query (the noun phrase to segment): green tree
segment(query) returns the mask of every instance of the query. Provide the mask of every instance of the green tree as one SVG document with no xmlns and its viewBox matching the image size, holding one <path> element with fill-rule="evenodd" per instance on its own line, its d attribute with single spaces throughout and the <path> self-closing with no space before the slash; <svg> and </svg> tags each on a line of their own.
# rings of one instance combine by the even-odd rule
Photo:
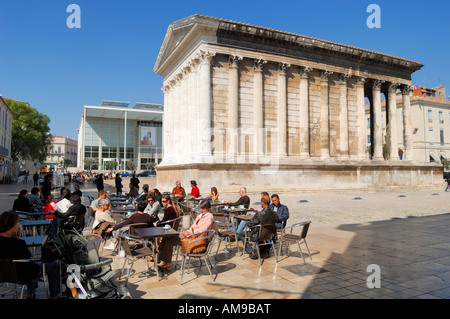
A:
<svg viewBox="0 0 450 319">
<path fill-rule="evenodd" d="M 129 170 L 134 170 L 136 166 L 134 161 L 130 160 L 129 159 L 126 163 L 126 169 Z"/>
<path fill-rule="evenodd" d="M 48 116 L 39 112 L 26 103 L 21 102 L 9 99 L 4 99 L 14 114 L 12 125 L 11 156 L 14 160 L 35 160 L 39 162 L 44 162 L 48 154 L 52 139 L 49 126 L 50 120 Z"/>
<path fill-rule="evenodd" d="M 92 166 L 94 166 L 98 164 L 98 161 L 92 158 L 85 158 L 84 160 L 84 164 L 85 168 L 88 167 L 89 167 L 89 170 L 92 170 Z"/>
<path fill-rule="evenodd" d="M 104 162 L 104 168 L 107 170 L 111 170 L 111 171 L 115 169 L 116 169 L 117 165 L 118 165 L 117 161 L 113 160 L 115 161 L 108 161 Z"/>
</svg>

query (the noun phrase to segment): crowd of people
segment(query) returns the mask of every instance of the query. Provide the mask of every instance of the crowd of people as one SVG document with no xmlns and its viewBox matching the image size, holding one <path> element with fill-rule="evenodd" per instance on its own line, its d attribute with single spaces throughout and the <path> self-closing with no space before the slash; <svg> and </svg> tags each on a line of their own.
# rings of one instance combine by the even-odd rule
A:
<svg viewBox="0 0 450 319">
<path fill-rule="evenodd" d="M 123 193 L 123 180 L 118 172 L 114 178 L 115 196 L 122 196 L 135 204 L 135 212 L 119 223 L 112 217 L 113 208 L 107 192 L 104 188 L 103 177 L 100 173 L 94 181 L 97 186 L 97 197 L 90 202 L 89 206 L 95 217 L 92 227 L 92 231 L 99 234 L 103 237 L 111 237 L 111 243 L 103 248 L 116 250 L 119 236 L 129 230 L 130 225 L 137 223 L 144 223 L 151 227 L 158 227 L 168 224 L 173 227 L 175 219 L 180 217 L 179 206 L 174 204 L 173 200 L 179 202 L 193 200 L 199 201 L 198 207 L 200 211 L 192 225 L 175 236 L 163 238 L 157 248 L 160 269 L 171 271 L 172 267 L 171 262 L 174 245 L 181 245 L 181 240 L 211 229 L 214 223 L 214 217 L 211 211 L 211 203 L 219 201 L 219 193 L 216 187 L 212 187 L 207 195 L 202 196 L 195 180 L 190 181 L 190 193 L 186 192 L 180 181 L 176 182 L 171 192 L 162 194 L 157 188 L 152 188 L 147 184 L 140 186 L 140 180 L 133 174 L 129 182 L 129 192 Z M 0 217 L 0 241 L 7 242 L 18 249 L 0 250 L 0 258 L 28 258 L 30 254 L 26 253 L 22 243 L 15 241 L 20 239 L 17 229 L 18 219 L 17 212 L 23 212 L 42 211 L 47 213 L 44 218 L 52 220 L 52 230 L 49 235 L 54 236 L 58 230 L 69 218 L 86 214 L 87 208 L 81 201 L 83 194 L 78 184 L 74 183 L 73 190 L 63 186 L 59 191 L 59 195 L 52 194 L 52 174 L 47 174 L 38 187 L 34 185 L 29 194 L 27 189 L 21 190 L 12 207 L 12 211 L 3 213 Z M 250 211 L 253 216 L 249 221 L 241 221 L 236 228 L 237 240 L 242 240 L 246 237 L 254 242 L 258 242 L 258 230 L 255 225 L 275 224 L 277 230 L 284 227 L 289 216 L 289 208 L 280 202 L 280 197 L 276 194 L 270 195 L 266 192 L 261 192 L 260 207 L 250 207 L 251 202 L 245 187 L 240 187 L 239 192 L 239 198 L 235 201 L 228 200 L 221 202 L 229 206 L 242 207 Z M 270 245 L 261 246 L 260 252 L 263 258 L 267 258 L 270 253 Z M 55 270 L 55 265 L 49 264 L 47 268 L 52 278 L 51 288 L 55 286 L 56 279 L 52 275 Z M 33 278 L 42 273 L 42 266 L 38 264 L 35 269 L 26 271 L 33 274 Z M 30 281 L 28 288 L 28 297 L 33 298 L 35 286 Z M 52 297 L 58 296 L 59 291 L 54 287 L 51 293 Z M 246 249 L 252 259 L 256 256 L 251 249 Z M 6 247 L 0 242 L 1 247 Z"/>
</svg>

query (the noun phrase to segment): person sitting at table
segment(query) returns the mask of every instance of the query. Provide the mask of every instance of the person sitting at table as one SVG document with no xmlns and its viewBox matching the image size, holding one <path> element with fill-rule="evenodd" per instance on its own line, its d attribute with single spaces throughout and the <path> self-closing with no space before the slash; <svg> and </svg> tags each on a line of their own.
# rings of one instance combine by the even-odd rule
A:
<svg viewBox="0 0 450 319">
<path fill-rule="evenodd" d="M 198 214 L 196 219 L 190 228 L 188 228 L 182 231 L 179 236 L 164 237 L 161 242 L 159 246 L 158 257 L 159 262 L 160 260 L 159 268 L 171 272 L 171 263 L 173 251 L 173 247 L 176 245 L 181 245 L 181 238 L 185 238 L 190 237 L 194 234 L 196 234 L 210 229 L 214 222 L 213 215 L 210 211 L 211 206 L 210 202 L 206 200 L 202 200 L 199 205 L 200 210 L 202 214 Z"/>
<path fill-rule="evenodd" d="M 241 186 L 239 193 L 241 197 L 235 202 L 232 203 L 231 200 L 225 202 L 231 206 L 237 206 L 244 205 L 245 209 L 248 209 L 250 204 L 250 199 L 248 195 L 246 194 L 247 192 L 246 187 Z"/>
<path fill-rule="evenodd" d="M 279 195 L 275 194 L 274 193 L 271 197 L 272 200 L 272 204 L 268 207 L 277 214 L 277 223 L 275 224 L 277 229 L 282 229 L 286 226 L 287 220 L 289 217 L 289 210 L 287 206 L 280 203 Z"/>
<path fill-rule="evenodd" d="M 27 190 L 21 190 L 19 193 L 18 197 L 14 202 L 13 207 L 12 209 L 16 211 L 30 212 L 31 210 L 31 206 L 28 200 L 28 197 L 29 195 Z"/>
<path fill-rule="evenodd" d="M 186 197 L 186 193 L 184 188 L 181 186 L 181 182 L 177 180 L 176 185 L 172 190 L 172 196 Z"/>
<path fill-rule="evenodd" d="M 129 197 L 131 199 L 133 199 L 137 197 L 139 193 L 138 192 L 138 188 L 136 188 L 136 186 L 131 183 L 129 185 L 129 189 L 130 189 L 128 193 L 125 193 L 125 195 Z"/>
<path fill-rule="evenodd" d="M 171 199 L 169 195 L 167 195 L 163 197 L 162 201 L 164 209 L 164 215 L 161 221 L 153 222 L 153 226 L 157 227 L 161 226 L 165 226 L 167 221 L 175 219 L 179 216 L 179 212 L 177 210 L 173 205 Z M 173 226 L 173 222 L 171 222 L 167 224 L 171 226 L 172 228 Z"/>
<path fill-rule="evenodd" d="M 115 224 L 117 222 L 112 218 L 111 211 L 111 203 L 109 199 L 101 199 L 99 202 L 99 208 L 96 212 L 95 215 L 95 219 L 93 223 L 92 228 L 94 229 L 102 222 L 107 222 L 111 224 Z"/>
<path fill-rule="evenodd" d="M 14 260 L 31 259 L 32 256 L 24 240 L 20 239 L 20 235 L 17 231 L 19 227 L 19 216 L 17 213 L 10 211 L 5 211 L 0 216 L 0 259 Z M 20 283 L 27 283 L 27 299 L 35 299 L 35 292 L 37 285 L 33 280 L 39 278 L 43 275 L 43 264 L 40 262 L 28 262 L 26 263 L 16 263 L 16 270 Z M 58 261 L 47 263 L 45 263 L 45 269 L 48 280 L 51 299 L 55 299 L 60 297 L 60 281 Z"/>
<path fill-rule="evenodd" d="M 30 205 L 35 206 L 42 206 L 43 204 L 40 198 L 39 193 L 39 188 L 35 187 L 34 186 L 31 190 L 31 194 L 29 194 L 28 199 Z"/>
<path fill-rule="evenodd" d="M 200 193 L 199 189 L 195 180 L 191 180 L 190 182 L 191 186 L 191 189 L 190 196 L 192 196 L 196 198 L 200 197 Z"/>
<path fill-rule="evenodd" d="M 159 202 L 160 206 L 162 206 L 162 195 L 158 189 L 157 188 L 153 188 L 155 189 L 150 190 L 150 193 L 154 196 L 155 200 L 155 201 Z"/>
<path fill-rule="evenodd" d="M 259 229 L 258 225 L 276 224 L 277 220 L 277 214 L 270 209 L 269 206 L 270 202 L 271 201 L 264 197 L 261 200 L 261 204 L 262 210 L 257 212 L 253 217 L 248 223 L 248 227 L 252 228 L 247 234 L 251 242 L 258 242 L 259 236 Z M 260 253 L 263 258 L 268 258 L 270 251 L 270 245 L 260 246 Z M 257 259 L 257 253 L 251 251 L 249 256 L 253 259 Z"/>
<path fill-rule="evenodd" d="M 62 187 L 60 191 L 60 197 L 58 199 L 59 201 L 65 198 L 68 200 L 70 200 L 71 195 L 72 195 L 69 189 L 65 187 Z"/>
<path fill-rule="evenodd" d="M 68 209 L 67 211 L 63 213 L 59 209 L 55 211 L 55 216 L 59 218 L 60 220 L 59 226 L 64 227 L 69 218 L 73 216 L 74 217 L 85 214 L 87 210 L 85 206 L 81 203 L 81 198 L 77 195 L 72 195 L 70 198 L 70 203 L 72 204 Z M 84 224 L 83 224 L 81 228 L 84 228 Z M 71 225 L 67 224 L 68 228 Z"/>
<path fill-rule="evenodd" d="M 75 184 L 74 189 L 75 187 L 74 193 L 73 191 L 72 195 L 77 195 L 81 197 L 82 197 L 82 191 L 80 190 L 80 186 L 79 184 Z"/>
<path fill-rule="evenodd" d="M 147 197 L 149 190 L 149 186 L 148 184 L 144 184 L 142 187 L 142 191 L 137 197 L 136 195 L 136 200 L 141 201 L 141 200 L 146 202 L 147 201 Z"/>
<path fill-rule="evenodd" d="M 147 203 L 143 201 L 139 201 L 137 205 L 137 211 L 128 218 L 122 222 L 113 226 L 108 228 L 105 232 L 112 234 L 112 240 L 110 245 L 104 247 L 104 249 L 113 250 L 115 249 L 117 241 L 118 241 L 119 235 L 125 233 L 129 228 L 131 224 L 140 223 L 147 223 L 149 227 L 152 227 L 152 220 L 149 214 L 144 213 Z"/>
<path fill-rule="evenodd" d="M 239 239 L 243 241 L 245 235 L 244 230 L 247 226 L 248 225 L 248 221 L 246 221 L 242 220 L 239 224 L 236 230 L 236 232 L 238 239 L 239 241 Z M 251 209 L 255 212 L 250 213 L 251 214 L 253 215 L 257 213 L 256 212 L 260 212 L 264 209 L 263 208 L 261 204 L 258 208 L 254 207 L 249 208 Z M 262 192 L 261 193 L 261 199 L 264 198 L 266 198 L 270 203 L 270 198 L 268 193 L 264 191 Z"/>
<path fill-rule="evenodd" d="M 206 200 L 210 200 L 214 201 L 218 200 L 219 195 L 216 187 L 211 187 L 211 189 L 210 193 L 206 198 Z"/>
<path fill-rule="evenodd" d="M 154 199 L 156 198 L 152 195 L 148 195 L 147 197 L 147 201 L 148 203 L 144 211 L 144 213 L 148 214 L 151 216 L 154 221 L 158 221 L 160 218 L 158 215 L 162 210 L 159 202 Z"/>
<path fill-rule="evenodd" d="M 92 201 L 90 204 L 91 209 L 95 212 L 99 209 L 99 201 L 102 199 L 106 199 L 107 197 L 107 191 L 105 190 L 102 190 L 98 191 L 98 198 Z"/>
<path fill-rule="evenodd" d="M 56 206 L 57 202 L 54 199 L 54 195 L 48 195 L 47 197 L 43 211 L 43 212 L 47 212 L 50 214 L 46 214 L 44 217 L 44 219 L 48 219 L 52 220 L 55 219 L 55 215 L 52 213 L 57 209 Z"/>
</svg>

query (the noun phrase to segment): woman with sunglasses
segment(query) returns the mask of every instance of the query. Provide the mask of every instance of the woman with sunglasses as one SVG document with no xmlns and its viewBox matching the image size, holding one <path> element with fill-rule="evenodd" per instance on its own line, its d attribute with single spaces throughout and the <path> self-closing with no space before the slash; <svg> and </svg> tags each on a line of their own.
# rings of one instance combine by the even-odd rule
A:
<svg viewBox="0 0 450 319">
<path fill-rule="evenodd" d="M 162 220 L 157 222 L 154 222 L 154 226 L 165 226 L 166 224 L 165 222 L 171 220 L 175 219 L 179 216 L 173 205 L 171 199 L 169 195 L 167 195 L 162 198 L 162 202 L 164 209 L 164 215 Z M 172 227 L 173 226 L 173 222 L 167 224 Z"/>
</svg>

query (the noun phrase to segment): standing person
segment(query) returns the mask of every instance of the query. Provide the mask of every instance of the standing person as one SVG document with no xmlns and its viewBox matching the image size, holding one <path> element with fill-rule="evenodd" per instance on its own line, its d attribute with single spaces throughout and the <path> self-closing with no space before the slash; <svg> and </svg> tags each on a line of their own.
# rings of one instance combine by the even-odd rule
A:
<svg viewBox="0 0 450 319">
<path fill-rule="evenodd" d="M 51 190 L 52 184 L 53 174 L 49 173 L 47 175 L 46 174 L 42 183 L 41 181 L 40 188 L 40 193 L 41 201 L 45 201 L 47 197 L 47 196 L 51 194 Z"/>
<path fill-rule="evenodd" d="M 102 173 L 100 174 L 99 175 L 96 180 L 97 190 L 99 191 L 104 189 L 103 173 L 102 175 Z"/>
<path fill-rule="evenodd" d="M 139 184 L 140 182 L 138 178 L 136 177 L 134 172 L 133 172 L 131 180 L 130 178 L 130 183 L 134 185 L 135 187 L 135 188 L 139 189 Z"/>
<path fill-rule="evenodd" d="M 400 161 L 401 160 L 403 159 L 403 150 L 400 148 L 398 148 L 398 153 Z"/>
<path fill-rule="evenodd" d="M 120 173 L 117 173 L 115 179 L 115 185 L 116 191 L 116 195 L 121 195 L 122 193 L 122 187 L 123 189 L 122 180 Z"/>
<path fill-rule="evenodd" d="M 20 239 L 20 235 L 17 230 L 19 226 L 19 216 L 16 212 L 7 211 L 0 214 L 0 259 L 16 260 L 33 258 L 24 240 Z M 33 280 L 43 275 L 43 264 L 39 262 L 28 262 L 24 263 L 16 263 L 16 270 L 20 282 L 26 282 L 27 284 L 28 299 L 34 299 L 36 286 Z M 50 294 L 50 298 L 54 299 L 59 297 L 60 291 L 59 273 L 58 260 L 50 263 L 45 263 L 46 274 L 48 278 Z"/>
<path fill-rule="evenodd" d="M 446 193 L 450 187 L 450 177 L 448 177 L 447 179 L 446 177 L 447 184 L 446 191 L 445 189 Z"/>
<path fill-rule="evenodd" d="M 39 176 L 39 175 L 36 171 L 35 174 L 34 173 L 33 178 L 34 186 L 38 186 Z"/>
</svg>

